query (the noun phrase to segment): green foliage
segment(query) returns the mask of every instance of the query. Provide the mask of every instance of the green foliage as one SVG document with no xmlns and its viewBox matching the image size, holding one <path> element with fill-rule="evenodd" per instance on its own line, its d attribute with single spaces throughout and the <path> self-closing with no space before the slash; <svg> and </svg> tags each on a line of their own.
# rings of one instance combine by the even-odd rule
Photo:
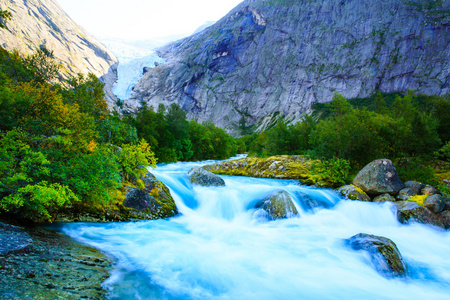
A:
<svg viewBox="0 0 450 300">
<path fill-rule="evenodd" d="M 137 145 L 131 144 L 123 144 L 117 155 L 117 159 L 120 165 L 121 169 L 122 178 L 128 181 L 141 178 L 145 176 L 146 172 L 145 167 L 156 167 L 156 159 L 153 152 L 151 150 L 149 145 L 146 141 L 142 139 Z"/>
<path fill-rule="evenodd" d="M 341 116 L 346 114 L 352 111 L 353 108 L 349 101 L 344 97 L 343 98 L 342 94 L 335 93 L 332 98 L 332 102 L 326 104 L 326 106 L 330 109 L 332 116 Z"/>
<path fill-rule="evenodd" d="M 0 28 L 7 29 L 7 28 L 6 24 L 7 20 L 11 20 L 12 16 L 12 14 L 8 11 L 4 10 L 0 10 Z"/>
<path fill-rule="evenodd" d="M 34 73 L 36 81 L 42 83 L 47 82 L 51 82 L 57 78 L 58 73 L 59 69 L 59 65 L 55 63 L 53 53 L 53 51 L 48 50 L 45 45 L 41 45 L 39 49 L 37 49 L 36 53 L 30 56 L 25 59 L 26 67 Z"/>
<path fill-rule="evenodd" d="M 435 154 L 437 157 L 438 158 L 443 160 L 450 161 L 450 141 L 446 143 L 442 148 L 438 150 Z"/>
<path fill-rule="evenodd" d="M 412 158 L 402 158 L 395 161 L 396 168 L 399 175 L 400 179 L 404 182 L 412 180 L 429 184 L 434 185 L 438 183 L 438 180 L 434 170 L 426 161 L 418 157 L 414 157 Z"/>
<path fill-rule="evenodd" d="M 67 186 L 63 186 L 57 183 L 51 184 L 45 181 L 34 184 L 30 184 L 20 189 L 15 193 L 3 198 L 0 202 L 0 208 L 6 211 L 9 211 L 13 209 L 24 209 L 23 215 L 31 220 L 39 222 L 52 220 L 51 212 L 53 212 L 58 208 L 68 204 L 73 203 L 80 200 L 76 196 Z"/>
<path fill-rule="evenodd" d="M 331 159 L 320 161 L 315 162 L 312 167 L 312 172 L 318 177 L 318 181 L 325 182 L 329 185 L 334 186 L 339 186 L 346 183 L 349 179 L 350 169 L 351 171 L 350 163 L 348 160 L 336 158 L 331 158 Z"/>
</svg>

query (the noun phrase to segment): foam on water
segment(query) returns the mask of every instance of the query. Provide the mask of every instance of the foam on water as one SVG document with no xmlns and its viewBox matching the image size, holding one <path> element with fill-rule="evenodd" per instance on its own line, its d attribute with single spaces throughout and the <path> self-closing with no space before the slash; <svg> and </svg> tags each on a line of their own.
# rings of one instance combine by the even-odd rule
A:
<svg viewBox="0 0 450 300">
<path fill-rule="evenodd" d="M 154 171 L 155 176 L 168 185 L 180 211 L 180 216 L 167 220 L 150 221 L 133 223 L 93 224 L 67 224 L 62 228 L 65 233 L 117 257 L 118 263 L 111 277 L 104 285 L 111 290 L 111 299 L 362 299 L 448 299 L 450 291 L 450 238 L 449 234 L 427 226 L 415 224 L 407 226 L 399 224 L 389 204 L 379 204 L 344 200 L 332 191 L 308 188 L 290 180 L 277 180 L 223 176 L 227 187 L 192 187 L 187 178 L 187 170 L 202 163 L 179 163 L 160 167 Z M 410 275 L 406 280 L 386 279 L 376 272 L 368 256 L 363 252 L 351 251 L 341 241 L 361 232 L 388 237 L 396 243 L 410 271 Z M 251 206 L 267 193 L 283 188 L 294 197 L 300 216 L 289 219 L 269 222 L 258 214 Z M 296 195 L 297 191 L 327 203 L 328 209 L 303 210 Z"/>
</svg>

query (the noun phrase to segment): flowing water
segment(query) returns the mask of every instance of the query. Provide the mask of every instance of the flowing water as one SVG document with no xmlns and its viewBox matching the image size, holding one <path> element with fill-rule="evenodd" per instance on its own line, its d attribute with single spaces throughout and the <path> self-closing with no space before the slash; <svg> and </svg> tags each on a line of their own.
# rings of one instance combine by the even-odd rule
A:
<svg viewBox="0 0 450 300">
<path fill-rule="evenodd" d="M 419 224 L 405 225 L 399 224 L 389 204 L 368 203 L 344 200 L 331 190 L 315 189 L 299 185 L 296 181 L 223 176 L 227 187 L 191 187 L 186 173 L 190 168 L 202 163 L 178 163 L 164 166 L 152 171 L 158 179 L 168 185 L 179 209 L 180 215 L 169 220 L 145 221 L 133 223 L 89 224 L 85 223 L 64 225 L 61 231 L 79 240 L 100 249 L 117 258 L 117 265 L 105 287 L 110 290 L 110 299 L 391 299 L 450 299 L 450 233 Z M 359 233 L 367 233 L 388 237 L 396 243 L 409 269 L 409 276 L 405 279 L 386 279 L 377 273 L 366 253 L 351 250 L 341 241 Z M 268 221 L 262 213 L 252 208 L 257 201 L 269 193 L 280 189 L 288 191 L 294 199 L 300 216 L 278 221 Z M 307 194 L 325 207 L 306 210 L 301 200 L 300 194 Z"/>
</svg>

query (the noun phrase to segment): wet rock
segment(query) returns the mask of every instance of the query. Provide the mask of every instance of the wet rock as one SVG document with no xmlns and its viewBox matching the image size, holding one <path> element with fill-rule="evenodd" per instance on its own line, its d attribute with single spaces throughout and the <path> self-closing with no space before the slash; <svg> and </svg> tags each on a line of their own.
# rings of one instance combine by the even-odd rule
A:
<svg viewBox="0 0 450 300">
<path fill-rule="evenodd" d="M 400 190 L 396 198 L 397 198 L 398 201 L 405 201 L 412 197 L 412 196 L 417 195 L 412 189 L 408 188 L 403 188 L 405 189 Z"/>
<path fill-rule="evenodd" d="M 425 184 L 415 181 L 408 181 L 404 183 L 405 187 L 410 189 L 417 195 L 421 194 L 421 191 L 424 187 L 425 189 Z"/>
<path fill-rule="evenodd" d="M 369 253 L 372 262 L 379 273 L 388 278 L 397 277 L 405 277 L 407 273 L 407 268 L 395 243 L 391 240 L 384 237 L 360 233 L 344 241 L 353 249 L 356 250 L 363 250 Z"/>
<path fill-rule="evenodd" d="M 387 202 L 387 201 L 391 202 L 395 202 L 397 200 L 394 197 L 387 193 L 383 194 L 374 198 L 373 201 L 374 202 Z"/>
<path fill-rule="evenodd" d="M 425 207 L 431 211 L 436 214 L 442 212 L 445 208 L 446 204 L 445 200 L 447 199 L 442 196 L 437 194 L 436 194 L 429 196 L 425 199 L 424 204 Z"/>
<path fill-rule="evenodd" d="M 29 247 L 32 242 L 30 235 L 26 232 L 18 227 L 7 224 L 0 222 L 0 256 L 4 256 L 13 253 L 24 251 Z"/>
<path fill-rule="evenodd" d="M 426 185 L 421 191 L 422 194 L 425 195 L 432 195 L 437 194 L 441 195 L 441 193 L 438 189 L 433 186 L 429 185 Z"/>
<path fill-rule="evenodd" d="M 438 215 L 442 223 L 447 230 L 450 229 L 450 211 L 444 211 Z"/>
<path fill-rule="evenodd" d="M 208 187 L 211 186 L 225 186 L 225 182 L 223 179 L 216 175 L 200 167 L 193 167 L 188 173 L 189 178 L 191 183 L 194 184 Z"/>
<path fill-rule="evenodd" d="M 107 292 L 102 288 L 102 284 L 108 277 L 113 263 L 105 255 L 93 248 L 79 244 L 67 236 L 48 230 L 40 228 L 17 229 L 30 237 L 30 244 L 25 251 L 11 252 L 4 256 L 0 257 L 0 299 L 106 299 Z M 5 226 L 0 226 L 0 233 L 5 234 Z"/>
<path fill-rule="evenodd" d="M 392 195 L 396 195 L 404 186 L 400 179 L 394 166 L 389 159 L 379 159 L 372 162 L 363 168 L 357 175 L 353 181 L 354 185 L 360 188 L 369 195 L 373 195 L 374 196 L 386 193 L 388 193 Z"/>
<path fill-rule="evenodd" d="M 262 209 L 266 211 L 270 220 L 285 219 L 299 214 L 295 206 L 289 193 L 283 190 L 279 190 L 268 195 L 263 199 L 257 203 L 256 202 L 255 209 Z"/>
<path fill-rule="evenodd" d="M 412 221 L 420 223 L 425 224 L 436 226 L 442 228 L 446 228 L 442 222 L 439 217 L 428 209 L 417 204 L 417 203 L 406 201 L 401 201 L 399 202 L 395 202 L 395 206 L 397 217 L 400 223 L 407 224 Z"/>
<path fill-rule="evenodd" d="M 300 203 L 300 204 L 304 210 L 309 211 L 318 208 L 327 208 L 331 206 L 330 203 L 325 202 L 322 200 L 316 199 L 308 195 L 303 193 L 297 192 L 296 195 L 297 196 Z"/>
<path fill-rule="evenodd" d="M 371 201 L 371 199 L 363 190 L 358 187 L 354 185 L 347 185 L 337 189 L 337 193 L 338 192 L 349 199 L 353 200 L 366 201 Z"/>
<path fill-rule="evenodd" d="M 148 171 L 146 175 L 138 180 L 132 180 L 132 183 L 136 186 L 143 185 L 142 189 L 134 187 L 126 187 L 126 192 L 125 199 L 123 204 L 125 208 L 129 208 L 126 212 L 131 219 L 148 219 L 167 218 L 175 216 L 178 213 L 176 205 L 170 193 L 169 189 L 152 174 Z"/>
</svg>

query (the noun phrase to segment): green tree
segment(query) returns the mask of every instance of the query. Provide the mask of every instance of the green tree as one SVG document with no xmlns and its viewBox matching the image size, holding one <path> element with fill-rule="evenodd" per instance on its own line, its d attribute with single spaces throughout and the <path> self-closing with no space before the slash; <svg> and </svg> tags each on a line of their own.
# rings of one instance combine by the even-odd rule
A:
<svg viewBox="0 0 450 300">
<path fill-rule="evenodd" d="M 353 109 L 352 105 L 350 103 L 342 94 L 334 93 L 332 100 L 332 102 L 327 103 L 326 106 L 331 110 L 332 116 L 339 116 L 344 115 L 352 111 Z"/>
<path fill-rule="evenodd" d="M 55 63 L 54 58 L 53 51 L 46 49 L 45 45 L 41 45 L 39 49 L 37 49 L 36 53 L 26 58 L 25 61 L 27 68 L 32 71 L 35 75 L 36 81 L 40 83 L 51 82 L 57 78 L 59 70 L 59 65 Z"/>
<path fill-rule="evenodd" d="M 7 29 L 7 28 L 6 24 L 7 20 L 11 20 L 12 16 L 12 15 L 9 11 L 5 10 L 0 10 L 0 28 Z"/>
</svg>

